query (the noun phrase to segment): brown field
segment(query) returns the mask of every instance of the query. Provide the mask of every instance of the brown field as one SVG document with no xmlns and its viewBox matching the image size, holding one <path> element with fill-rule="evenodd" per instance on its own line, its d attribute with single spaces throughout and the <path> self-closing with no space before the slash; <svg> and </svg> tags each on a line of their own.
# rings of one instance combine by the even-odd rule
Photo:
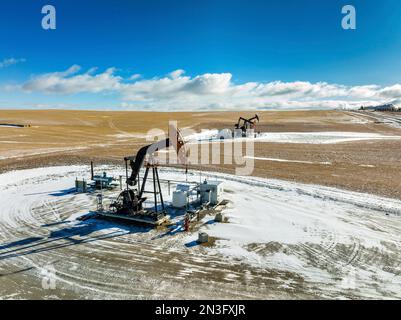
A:
<svg viewBox="0 0 401 320">
<path fill-rule="evenodd" d="M 40 174 L 34 179 L 27 177 L 17 181 L 3 181 L 7 187 L 2 190 L 2 220 L 0 224 L 0 299 L 152 299 L 163 298 L 188 299 L 316 299 L 399 298 L 400 251 L 398 247 L 400 230 L 399 215 L 386 211 L 385 205 L 397 202 L 387 198 L 371 208 L 359 207 L 361 202 L 370 200 L 371 196 L 362 195 L 355 205 L 340 201 L 326 201 L 326 193 L 318 199 L 319 187 L 307 195 L 262 186 L 255 188 L 234 183 L 225 187 L 225 196 L 234 201 L 239 196 L 239 212 L 243 213 L 242 201 L 258 211 L 272 215 L 272 220 L 261 220 L 263 232 L 283 227 L 281 216 L 287 216 L 289 226 L 283 229 L 289 239 L 298 228 L 308 236 L 305 241 L 296 242 L 276 240 L 265 243 L 257 240 L 241 248 L 252 258 L 232 259 L 217 252 L 232 242 L 224 238 L 213 238 L 211 247 L 187 246 L 187 237 L 196 234 L 199 228 L 208 230 L 209 222 L 191 226 L 190 234 L 163 227 L 152 230 L 136 226 L 129 226 L 107 221 L 76 221 L 74 215 L 91 212 L 96 206 L 96 193 L 70 193 L 73 179 L 85 175 L 86 169 L 81 167 L 70 172 Z M 88 164 L 92 159 L 98 164 L 123 164 L 123 156 L 134 155 L 138 148 L 149 143 L 144 136 L 152 129 L 167 129 L 169 120 L 177 120 L 179 128 L 206 129 L 232 128 L 239 116 L 252 116 L 256 112 L 173 113 L 67 111 L 0 111 L 0 124 L 21 124 L 27 127 L 0 126 L 0 172 L 17 169 L 74 164 Z M 401 139 L 395 140 L 371 140 L 324 144 L 256 142 L 255 156 L 271 160 L 255 160 L 254 176 L 330 186 L 401 199 Z M 257 129 L 264 132 L 359 132 L 401 136 L 397 120 L 382 120 L 389 115 L 335 111 L 296 111 L 290 112 L 257 112 L 262 120 Z M 49 291 L 42 287 L 47 264 L 54 265 L 58 287 Z M 233 172 L 235 165 L 203 165 L 202 170 Z M 109 166 L 112 175 L 121 174 L 121 166 Z M 114 199 L 119 191 L 104 192 L 105 199 Z M 370 240 L 380 239 L 380 247 L 370 245 Z M 268 264 L 255 264 L 254 255 Z M 279 162 L 271 159 L 293 160 L 299 162 Z M 329 222 L 320 227 L 319 217 Z M 317 243 L 313 240 L 317 233 L 321 236 Z M 265 231 L 267 223 L 274 227 Z M 357 270 L 353 277 L 349 270 Z M 347 283 L 349 279 L 359 281 Z"/>
<path fill-rule="evenodd" d="M 0 173 L 9 170 L 53 165 L 89 163 L 91 159 L 98 163 L 121 163 L 124 156 L 133 155 L 140 146 L 147 144 L 144 135 L 151 129 L 157 128 L 167 130 L 169 120 L 177 120 L 179 128 L 206 129 L 232 128 L 239 116 L 253 116 L 256 112 L 219 112 L 185 113 L 73 111 L 49 110 L 0 110 L 0 123 L 31 125 L 30 127 L 20 128 L 0 127 Z M 253 175 L 268 178 L 277 178 L 293 181 L 331 186 L 401 199 L 401 140 L 370 140 L 331 144 L 322 144 L 256 143 L 255 156 L 302 161 L 321 162 L 331 162 L 331 165 L 262 161 L 256 160 Z M 340 111 L 288 111 L 284 112 L 258 112 L 261 119 L 258 129 L 264 132 L 313 132 L 326 131 L 367 132 L 391 135 L 401 135 L 401 130 L 376 121 L 373 116 Z M 203 166 L 203 169 L 232 172 L 234 168 L 228 165 Z"/>
</svg>

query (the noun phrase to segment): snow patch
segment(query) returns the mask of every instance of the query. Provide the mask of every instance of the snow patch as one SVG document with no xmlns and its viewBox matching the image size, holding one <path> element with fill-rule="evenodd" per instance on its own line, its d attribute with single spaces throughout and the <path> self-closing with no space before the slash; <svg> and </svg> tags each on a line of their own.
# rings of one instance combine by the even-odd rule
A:
<svg viewBox="0 0 401 320">
<path fill-rule="evenodd" d="M 248 141 L 276 143 L 295 143 L 318 144 L 334 144 L 338 143 L 368 140 L 400 140 L 401 136 L 392 136 L 375 133 L 345 132 L 264 132 L 253 138 L 236 138 L 235 141 Z M 210 142 L 222 142 L 218 137 L 218 130 L 205 130 L 200 133 L 191 135 L 185 138 L 187 141 L 194 142 L 194 141 L 201 142 L 209 141 Z M 228 139 L 223 140 L 228 142 Z"/>
</svg>

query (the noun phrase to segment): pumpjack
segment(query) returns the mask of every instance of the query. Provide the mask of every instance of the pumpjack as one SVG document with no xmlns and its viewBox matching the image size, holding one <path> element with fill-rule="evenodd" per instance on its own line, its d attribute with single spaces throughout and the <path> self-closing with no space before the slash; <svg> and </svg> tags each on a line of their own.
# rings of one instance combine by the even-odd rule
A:
<svg viewBox="0 0 401 320">
<path fill-rule="evenodd" d="M 255 114 L 255 116 L 251 118 L 247 119 L 242 117 L 239 118 L 237 123 L 235 125 L 235 129 L 240 130 L 242 130 L 242 136 L 245 137 L 248 129 L 255 129 L 256 123 L 259 122 L 259 118 L 257 114 Z"/>
<path fill-rule="evenodd" d="M 171 125 L 169 132 L 169 138 L 143 147 L 137 152 L 136 156 L 129 156 L 124 158 L 126 167 L 126 188 L 119 195 L 115 201 L 110 204 L 110 212 L 99 212 L 99 215 L 114 218 L 120 218 L 133 221 L 157 225 L 165 220 L 166 214 L 158 171 L 158 163 L 154 156 L 157 151 L 173 146 L 177 155 L 177 163 L 182 164 L 186 164 L 186 153 L 184 140 L 179 130 Z M 153 193 L 154 200 L 154 204 L 153 208 L 149 209 L 144 208 L 144 204 L 147 199 L 144 195 L 146 193 Z M 145 191 L 146 183 L 149 177 L 149 172 L 152 172 L 153 182 L 153 191 Z M 144 165 L 145 171 L 142 183 L 139 175 L 140 170 Z M 131 173 L 128 177 L 128 162 L 131 169 Z"/>
</svg>

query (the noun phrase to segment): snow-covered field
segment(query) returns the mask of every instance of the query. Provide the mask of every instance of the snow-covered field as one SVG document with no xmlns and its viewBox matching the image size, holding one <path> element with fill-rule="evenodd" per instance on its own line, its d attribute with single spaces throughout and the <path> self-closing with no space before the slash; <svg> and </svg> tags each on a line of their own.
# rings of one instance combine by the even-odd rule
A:
<svg viewBox="0 0 401 320">
<path fill-rule="evenodd" d="M 344 142 L 371 140 L 400 140 L 401 136 L 389 135 L 384 135 L 376 133 L 346 132 L 265 132 L 252 139 L 253 141 L 258 142 L 283 143 L 295 143 L 318 144 L 334 144 Z M 220 141 L 219 133 L 218 130 L 205 130 L 200 133 L 187 136 L 186 139 L 191 142 L 200 141 Z M 248 140 L 251 138 L 236 138 L 235 141 L 243 141 Z"/>
<path fill-rule="evenodd" d="M 78 222 L 75 218 L 96 208 L 96 194 L 75 194 L 73 189 L 75 177 L 87 177 L 89 168 L 85 166 L 68 166 L 16 171 L 0 174 L 0 298 L 320 298 L 401 298 L 401 201 L 313 185 L 306 185 L 274 180 L 218 174 L 202 174 L 203 178 L 207 177 L 224 181 L 224 198 L 230 201 L 224 212 L 230 223 L 215 224 L 212 216 L 206 216 L 200 228 L 217 239 L 212 247 L 196 246 L 197 232 L 184 233 L 181 227 L 182 215 L 175 216 L 170 230 L 156 230 L 96 220 Z M 183 180 L 183 171 L 161 169 L 161 179 Z M 43 284 L 54 267 L 56 289 L 44 289 Z M 108 172 L 117 175 L 122 174 L 122 168 L 106 167 Z M 187 177 L 191 181 L 199 181 L 199 173 L 193 172 Z M 106 202 L 114 196 L 115 192 L 106 194 Z M 163 185 L 165 195 L 169 201 L 167 185 Z"/>
<path fill-rule="evenodd" d="M 333 163 L 329 162 L 316 162 L 308 161 L 292 160 L 276 158 L 257 157 L 246 156 L 243 158 L 266 161 L 277 162 L 297 163 L 306 164 L 315 164 L 326 165 L 330 165 Z"/>
</svg>

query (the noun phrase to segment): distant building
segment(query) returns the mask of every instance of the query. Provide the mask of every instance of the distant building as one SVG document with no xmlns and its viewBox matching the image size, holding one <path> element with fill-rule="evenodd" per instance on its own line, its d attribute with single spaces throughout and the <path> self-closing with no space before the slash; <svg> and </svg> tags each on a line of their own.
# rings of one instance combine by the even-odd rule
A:
<svg viewBox="0 0 401 320">
<path fill-rule="evenodd" d="M 361 106 L 360 110 L 365 110 L 380 111 L 393 112 L 397 112 L 401 111 L 401 108 L 390 103 L 391 104 L 386 104 L 375 106 L 370 106 L 364 107 L 366 106 Z"/>
</svg>

